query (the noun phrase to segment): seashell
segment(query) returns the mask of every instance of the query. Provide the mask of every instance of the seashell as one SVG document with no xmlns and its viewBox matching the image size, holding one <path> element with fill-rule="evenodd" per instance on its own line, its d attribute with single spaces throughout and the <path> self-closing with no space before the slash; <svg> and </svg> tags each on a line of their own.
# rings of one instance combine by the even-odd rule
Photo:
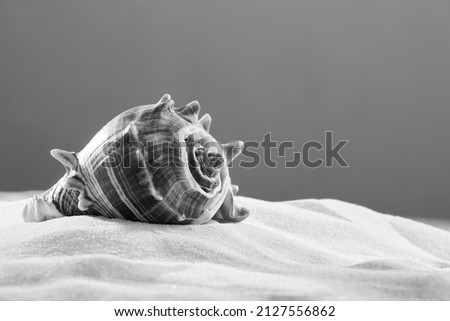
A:
<svg viewBox="0 0 450 321">
<path fill-rule="evenodd" d="M 50 154 L 65 167 L 66 173 L 57 183 L 41 195 L 35 195 L 24 208 L 23 216 L 26 221 L 41 221 L 56 217 L 76 215 L 100 215 L 105 217 L 152 223 L 173 224 L 204 224 L 212 219 L 221 222 L 240 222 L 248 216 L 248 210 L 234 205 L 234 196 L 237 192 L 237 186 L 231 184 L 228 167 L 234 158 L 241 153 L 243 146 L 241 140 L 222 145 L 209 134 L 211 119 L 208 113 L 198 120 L 200 105 L 196 100 L 181 108 L 175 108 L 170 95 L 165 94 L 157 104 L 134 107 L 120 114 L 104 126 L 79 153 L 55 149 Z"/>
</svg>

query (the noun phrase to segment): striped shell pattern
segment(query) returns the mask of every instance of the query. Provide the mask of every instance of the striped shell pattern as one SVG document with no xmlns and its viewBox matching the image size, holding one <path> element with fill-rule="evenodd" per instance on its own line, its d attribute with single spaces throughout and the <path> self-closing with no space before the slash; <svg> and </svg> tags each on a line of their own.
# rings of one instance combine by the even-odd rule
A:
<svg viewBox="0 0 450 321">
<path fill-rule="evenodd" d="M 234 203 L 234 196 L 237 191 L 237 186 L 231 184 L 228 167 L 231 162 L 242 151 L 243 143 L 239 141 L 221 145 L 209 134 L 211 118 L 207 113 L 199 120 L 200 105 L 196 100 L 183 107 L 176 109 L 170 95 L 166 94 L 156 104 L 135 107 L 120 114 L 103 127 L 79 153 L 55 149 L 51 151 L 51 155 L 63 164 L 67 172 L 56 184 L 41 195 L 35 195 L 24 208 L 23 216 L 26 221 L 41 221 L 55 217 L 77 215 L 99 215 L 110 218 L 118 218 L 135 221 L 166 224 L 204 224 L 212 219 L 222 222 L 240 222 L 248 216 L 248 209 L 237 207 Z"/>
</svg>

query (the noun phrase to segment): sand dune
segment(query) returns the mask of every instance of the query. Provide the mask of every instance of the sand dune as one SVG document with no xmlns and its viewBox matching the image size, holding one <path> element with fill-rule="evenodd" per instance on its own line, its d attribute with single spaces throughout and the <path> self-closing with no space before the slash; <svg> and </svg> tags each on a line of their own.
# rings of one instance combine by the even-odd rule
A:
<svg viewBox="0 0 450 321">
<path fill-rule="evenodd" d="M 363 207 L 335 200 L 301 200 L 285 202 L 269 202 L 238 196 L 239 203 L 251 209 L 251 217 L 240 224 L 224 224 L 212 223 L 201 226 L 177 226 L 155 225 L 85 216 L 56 219 L 41 223 L 24 223 L 19 215 L 25 200 L 0 202 L 0 300 L 64 300 L 68 299 L 141 300 L 224 300 L 257 299 L 280 300 L 374 300 L 409 299 L 450 300 L 450 232 L 403 218 L 380 214 Z"/>
</svg>

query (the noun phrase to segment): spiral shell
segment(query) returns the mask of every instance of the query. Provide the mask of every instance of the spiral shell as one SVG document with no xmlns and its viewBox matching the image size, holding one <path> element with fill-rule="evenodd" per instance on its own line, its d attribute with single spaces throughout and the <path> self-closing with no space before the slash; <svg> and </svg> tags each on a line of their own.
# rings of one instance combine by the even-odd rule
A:
<svg viewBox="0 0 450 321">
<path fill-rule="evenodd" d="M 56 184 L 41 195 L 35 195 L 24 209 L 23 216 L 26 221 L 40 221 L 60 216 L 83 215 L 99 215 L 110 218 L 115 218 L 152 223 L 175 224 L 203 224 L 213 219 L 223 222 L 240 222 L 248 216 L 248 210 L 235 206 L 233 196 L 238 190 L 237 186 L 231 185 L 228 166 L 235 157 L 242 152 L 243 143 L 239 141 L 221 145 L 209 133 L 211 118 L 207 113 L 199 120 L 200 105 L 196 100 L 181 108 L 175 108 L 170 96 L 166 93 L 157 104 L 134 107 L 120 114 L 104 126 L 80 152 L 76 153 L 57 149 L 51 150 L 51 155 L 65 166 L 67 172 Z"/>
</svg>

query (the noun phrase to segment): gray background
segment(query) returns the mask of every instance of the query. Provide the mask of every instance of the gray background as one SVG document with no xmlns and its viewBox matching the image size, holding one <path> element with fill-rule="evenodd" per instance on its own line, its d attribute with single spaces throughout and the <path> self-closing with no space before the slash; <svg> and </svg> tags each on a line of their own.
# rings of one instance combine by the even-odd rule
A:
<svg viewBox="0 0 450 321">
<path fill-rule="evenodd" d="M 270 200 L 282 200 L 302 198 L 336 198 L 365 205 L 379 211 L 406 216 L 447 217 L 449 204 L 449 173 L 450 59 L 450 3 L 446 1 L 389 0 L 377 1 L 148 1 L 99 1 L 1 0 L 0 5 L 0 141 L 1 145 L 0 190 L 44 189 L 54 183 L 64 172 L 62 166 L 50 157 L 49 150 L 55 147 L 79 151 L 103 124 L 122 111 L 136 105 L 156 102 L 165 91 L 171 93 L 178 107 L 196 99 L 213 118 L 212 134 L 223 142 L 236 139 L 260 141 L 265 133 L 271 131 L 274 140 L 294 140 L 298 151 L 303 143 L 311 139 L 323 142 L 325 130 L 334 131 L 335 138 L 351 140 L 341 152 L 351 168 L 269 168 L 263 165 L 253 169 L 233 168 L 232 178 L 241 188 L 240 194 Z"/>
</svg>

